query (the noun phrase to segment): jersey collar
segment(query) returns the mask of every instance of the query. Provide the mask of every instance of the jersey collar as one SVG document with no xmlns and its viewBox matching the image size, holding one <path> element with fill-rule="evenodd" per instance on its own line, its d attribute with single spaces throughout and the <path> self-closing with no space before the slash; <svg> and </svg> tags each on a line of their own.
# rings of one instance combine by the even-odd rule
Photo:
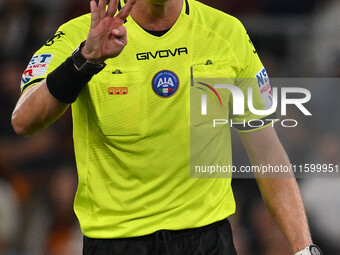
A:
<svg viewBox="0 0 340 255">
<path fill-rule="evenodd" d="M 185 12 L 188 16 L 190 14 L 190 10 L 188 0 L 183 1 L 185 2 Z"/>
<path fill-rule="evenodd" d="M 182 8 L 182 12 L 184 11 L 186 15 L 189 15 L 190 13 L 190 9 L 189 5 L 188 0 L 183 0 L 185 7 L 186 8 Z M 118 5 L 118 11 L 122 10 L 121 9 L 125 4 L 124 0 L 119 0 Z M 126 20 L 123 22 L 125 23 L 128 21 Z"/>
</svg>

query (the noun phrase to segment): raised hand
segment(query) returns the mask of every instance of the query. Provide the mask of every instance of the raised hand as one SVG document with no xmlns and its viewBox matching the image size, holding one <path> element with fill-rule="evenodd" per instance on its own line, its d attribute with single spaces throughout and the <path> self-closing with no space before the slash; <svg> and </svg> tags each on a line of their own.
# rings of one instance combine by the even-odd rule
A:
<svg viewBox="0 0 340 255">
<path fill-rule="evenodd" d="M 85 45 L 81 50 L 83 56 L 90 61 L 96 63 L 103 63 L 106 59 L 115 57 L 119 55 L 127 44 L 127 32 L 123 22 L 129 15 L 136 1 L 137 0 L 128 0 L 125 6 L 124 6 L 115 17 L 119 0 L 111 0 L 106 11 L 107 0 L 99 0 L 98 6 L 94 0 L 90 1 L 91 13 L 91 27 Z"/>
</svg>

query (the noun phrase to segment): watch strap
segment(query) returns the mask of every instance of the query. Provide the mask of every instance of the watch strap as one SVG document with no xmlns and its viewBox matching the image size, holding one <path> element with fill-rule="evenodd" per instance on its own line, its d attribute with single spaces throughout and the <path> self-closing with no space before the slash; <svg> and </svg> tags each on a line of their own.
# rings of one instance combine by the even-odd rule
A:
<svg viewBox="0 0 340 255">
<path fill-rule="evenodd" d="M 84 40 L 72 54 L 72 59 L 74 64 L 77 68 L 79 72 L 90 75 L 94 75 L 98 73 L 105 68 L 106 64 L 104 63 L 99 64 L 91 62 L 84 57 L 81 52 L 81 48 L 84 46 L 85 42 Z"/>
</svg>

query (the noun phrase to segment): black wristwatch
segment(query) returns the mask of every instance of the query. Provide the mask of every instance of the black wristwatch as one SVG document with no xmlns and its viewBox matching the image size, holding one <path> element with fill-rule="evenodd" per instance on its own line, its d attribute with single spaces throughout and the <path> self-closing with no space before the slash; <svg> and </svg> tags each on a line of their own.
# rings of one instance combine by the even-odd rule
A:
<svg viewBox="0 0 340 255">
<path fill-rule="evenodd" d="M 105 63 L 99 64 L 97 64 L 87 60 L 82 54 L 81 51 L 81 49 L 85 43 L 85 41 L 84 40 L 72 54 L 72 59 L 74 63 L 74 64 L 78 69 L 78 71 L 82 72 L 82 73 L 90 75 L 94 75 L 98 73 L 105 68 L 106 64 Z"/>
</svg>

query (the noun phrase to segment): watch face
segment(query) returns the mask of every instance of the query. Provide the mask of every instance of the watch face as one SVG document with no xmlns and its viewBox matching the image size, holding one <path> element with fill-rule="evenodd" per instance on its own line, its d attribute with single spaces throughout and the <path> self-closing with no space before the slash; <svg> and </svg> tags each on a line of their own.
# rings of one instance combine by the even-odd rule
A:
<svg viewBox="0 0 340 255">
<path fill-rule="evenodd" d="M 311 255 L 322 255 L 322 253 L 320 249 L 315 245 L 311 245 L 310 247 L 310 251 Z"/>
</svg>

